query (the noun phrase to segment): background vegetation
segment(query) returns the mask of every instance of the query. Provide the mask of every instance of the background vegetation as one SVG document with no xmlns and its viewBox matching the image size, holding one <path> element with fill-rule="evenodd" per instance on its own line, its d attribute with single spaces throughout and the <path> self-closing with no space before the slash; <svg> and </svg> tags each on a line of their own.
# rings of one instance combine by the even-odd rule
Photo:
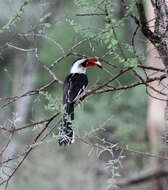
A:
<svg viewBox="0 0 168 190">
<path fill-rule="evenodd" d="M 165 166 L 168 160 L 166 143 L 167 139 L 166 124 L 167 111 L 165 112 L 167 98 L 165 78 L 167 78 L 167 61 L 163 49 L 167 47 L 167 20 L 163 13 L 168 16 L 168 4 L 164 1 L 151 1 L 150 7 L 153 3 L 152 13 L 155 8 L 155 20 L 143 12 L 149 9 L 149 5 L 142 1 L 108 0 L 25 0 L 0 0 L 0 85 L 0 182 L 0 188 L 12 190 L 28 189 L 35 190 L 39 189 L 58 190 L 89 190 L 120 189 L 154 189 L 158 190 L 166 188 L 168 173 Z M 75 110 L 75 120 L 73 124 L 76 134 L 76 143 L 67 147 L 59 147 L 57 143 L 59 126 L 63 111 L 61 100 L 62 92 L 62 82 L 68 73 L 72 62 L 79 57 L 96 57 L 103 63 L 103 70 L 96 68 L 90 68 L 87 73 L 89 80 L 88 92 L 81 103 Z M 150 114 L 152 119 L 148 121 L 150 110 L 155 110 L 155 114 Z M 150 107 L 153 101 L 158 103 L 155 108 Z M 155 133 L 153 128 L 159 120 Z M 156 119 L 161 115 L 164 121 Z M 151 61 L 150 56 L 157 59 Z M 166 6 L 164 13 L 162 5 Z M 150 65 L 157 61 L 157 65 Z M 155 45 L 150 49 L 151 44 Z M 164 30 L 164 34 L 159 34 Z"/>
</svg>

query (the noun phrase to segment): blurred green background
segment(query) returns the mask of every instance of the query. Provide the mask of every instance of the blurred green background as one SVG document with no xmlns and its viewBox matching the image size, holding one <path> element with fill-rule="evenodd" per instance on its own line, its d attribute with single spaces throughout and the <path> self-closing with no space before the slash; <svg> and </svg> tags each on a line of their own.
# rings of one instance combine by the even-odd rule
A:
<svg viewBox="0 0 168 190">
<path fill-rule="evenodd" d="M 35 149 L 17 172 L 8 188 L 10 190 L 36 190 L 40 189 L 55 190 L 103 190 L 107 188 L 107 180 L 111 177 L 111 173 L 106 166 L 107 161 L 113 159 L 110 154 L 106 151 L 98 158 L 96 149 L 89 154 L 91 147 L 77 139 L 76 143 L 68 147 L 59 147 L 56 142 L 44 143 Z M 85 137 L 91 142 L 96 142 L 96 136 L 103 138 L 112 143 L 130 147 L 142 151 L 148 151 L 148 143 L 146 127 L 147 99 L 145 92 L 145 88 L 142 86 L 127 90 L 112 92 L 90 96 L 76 108 L 74 126 L 76 133 L 81 138 Z M 51 17 L 47 18 L 46 22 L 51 23 L 51 26 L 46 27 L 44 32 L 49 38 L 53 39 L 63 47 L 66 52 L 76 43 L 82 39 L 82 34 L 76 33 L 68 20 L 72 19 L 87 28 L 89 26 L 102 29 L 105 27 L 104 18 L 100 16 L 88 17 L 76 17 L 75 14 L 81 11 L 72 0 L 51 0 L 45 1 L 33 0 L 24 8 L 24 12 L 18 21 L 10 30 L 0 34 L 0 45 L 2 46 L 7 42 L 22 48 L 32 48 L 34 44 L 33 37 L 25 38 L 16 34 L 21 33 L 28 33 L 33 27 L 39 30 L 40 26 L 39 21 L 47 12 L 51 12 Z M 43 69 L 36 59 L 32 52 L 24 52 L 11 48 L 2 48 L 0 56 L 0 97 L 6 97 L 19 95 L 29 90 L 39 88 L 48 83 L 52 78 L 48 72 Z M 30 122 L 35 121 L 43 120 L 54 114 L 55 110 L 47 109 L 49 102 L 44 94 L 37 95 L 26 97 L 16 102 L 1 110 L 0 119 L 0 125 L 10 126 L 12 121 L 18 127 Z M 125 157 L 122 161 L 122 168 L 118 168 L 121 178 L 128 177 L 149 165 L 149 161 L 139 155 L 123 153 Z M 58 47 L 48 39 L 38 37 L 39 54 L 40 58 L 45 64 L 50 65 L 63 54 Z M 39 127 L 34 127 L 17 133 L 9 150 L 6 157 L 23 151 L 26 145 L 31 144 L 33 137 L 40 131 Z M 0 0 L 0 27 L 3 27 L 17 11 L 23 2 L 22 0 Z M 117 70 L 105 64 L 105 71 L 98 68 L 92 68 L 88 70 L 89 85 L 88 89 L 92 88 L 97 83 L 106 81 L 110 76 L 115 74 Z M 84 55 L 102 57 L 107 51 L 106 45 L 96 41 L 90 41 L 80 46 L 74 51 Z M 53 68 L 54 72 L 62 81 L 69 72 L 71 64 L 77 57 L 73 56 L 69 56 L 59 63 Z M 130 37 L 134 30 L 134 25 L 129 20 L 125 20 L 125 27 L 117 30 L 119 39 L 123 42 L 130 44 Z M 55 83 L 47 89 L 48 94 L 54 99 L 61 100 L 61 85 Z M 128 84 L 137 80 L 129 73 L 122 76 L 119 81 L 115 81 L 113 85 L 122 84 Z M 114 0 L 115 18 L 121 18 L 123 14 L 122 7 L 120 1 Z M 137 45 L 140 51 L 144 52 L 145 46 L 143 37 L 138 33 Z M 112 55 L 108 55 L 104 58 L 116 65 L 120 64 Z M 5 143 L 6 136 L 2 133 L 0 139 L 1 144 Z M 121 151 L 114 151 L 114 158 L 118 156 Z M 50 127 L 54 126 L 55 120 Z M 5 101 L 1 101 L 2 106 Z M 60 104 L 56 100 L 55 104 Z M 55 136 L 58 131 L 54 131 Z"/>
</svg>

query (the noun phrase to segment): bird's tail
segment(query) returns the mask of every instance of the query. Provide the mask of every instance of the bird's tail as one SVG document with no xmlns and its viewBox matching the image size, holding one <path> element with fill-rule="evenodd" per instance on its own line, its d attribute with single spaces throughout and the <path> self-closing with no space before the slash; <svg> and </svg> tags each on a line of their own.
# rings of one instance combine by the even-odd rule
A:
<svg viewBox="0 0 168 190">
<path fill-rule="evenodd" d="M 72 122 L 68 121 L 67 117 L 69 116 L 66 114 L 64 114 L 63 118 L 63 122 L 59 132 L 60 137 L 58 141 L 58 142 L 60 146 L 64 145 L 64 146 L 72 144 L 74 142 L 74 138 L 75 138 L 74 132 L 71 126 L 72 126 Z"/>
<path fill-rule="evenodd" d="M 74 103 L 68 103 L 66 107 L 66 113 L 71 116 L 71 120 L 74 120 Z"/>
</svg>

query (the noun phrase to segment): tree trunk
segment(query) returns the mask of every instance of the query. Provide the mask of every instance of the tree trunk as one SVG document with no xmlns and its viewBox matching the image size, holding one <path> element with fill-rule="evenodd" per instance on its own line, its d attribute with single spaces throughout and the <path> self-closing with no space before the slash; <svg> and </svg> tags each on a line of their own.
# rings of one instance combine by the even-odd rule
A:
<svg viewBox="0 0 168 190">
<path fill-rule="evenodd" d="M 16 95 L 22 94 L 35 88 L 36 76 L 37 75 L 38 63 L 36 63 L 36 61 L 34 53 L 30 52 L 28 52 L 25 60 L 21 59 L 18 59 L 18 55 L 16 55 L 15 64 L 15 75 L 13 86 L 13 94 Z M 20 120 L 20 124 L 24 124 L 27 122 L 28 114 L 29 116 L 30 105 L 32 98 L 32 96 L 28 96 L 21 99 L 15 103 L 15 112 Z"/>
</svg>

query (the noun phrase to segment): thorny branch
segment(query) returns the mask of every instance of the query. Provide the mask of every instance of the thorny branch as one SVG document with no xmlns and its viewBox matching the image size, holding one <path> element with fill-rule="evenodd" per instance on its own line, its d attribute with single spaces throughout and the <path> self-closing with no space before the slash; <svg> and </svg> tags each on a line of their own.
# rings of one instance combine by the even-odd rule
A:
<svg viewBox="0 0 168 190">
<path fill-rule="evenodd" d="M 142 85 L 146 87 L 151 88 L 157 92 L 165 96 L 165 102 L 167 95 L 165 93 L 153 88 L 150 83 L 154 81 L 158 81 L 162 86 L 161 81 L 167 77 L 167 69 L 162 69 L 155 67 L 147 66 L 143 64 L 139 61 L 140 64 L 136 67 L 120 67 L 105 59 L 105 56 L 98 57 L 98 59 L 114 71 L 113 75 L 107 80 L 103 82 L 98 84 L 93 88 L 87 91 L 86 95 L 81 99 L 83 100 L 91 95 L 103 93 L 108 92 L 112 92 L 120 90 L 125 90 Z M 61 44 L 60 44 L 45 34 L 43 34 L 32 32 L 27 33 L 18 33 L 17 35 L 27 38 L 32 37 L 45 39 L 51 42 L 61 51 L 62 55 L 57 59 L 49 66 L 41 60 L 38 54 L 39 52 L 39 47 L 36 45 L 32 48 L 27 49 L 16 46 L 9 42 L 6 42 L 6 44 L 0 48 L 1 51 L 4 48 L 8 48 L 23 52 L 34 52 L 36 58 L 40 66 L 47 71 L 47 72 L 53 79 L 40 88 L 31 90 L 24 93 L 20 95 L 10 97 L 6 97 L 0 98 L 0 101 L 7 101 L 1 105 L 0 109 L 3 109 L 24 97 L 29 96 L 38 95 L 41 91 L 45 91 L 51 86 L 56 83 L 62 85 L 63 82 L 58 78 L 53 70 L 56 66 L 56 64 L 60 62 L 69 56 L 86 57 L 90 55 L 84 55 L 74 51 L 83 44 L 88 42 L 95 38 L 97 34 L 95 36 L 86 38 L 79 41 L 75 44 L 66 52 L 65 51 Z M 135 45 L 134 40 L 136 36 L 138 28 L 140 29 L 147 39 L 156 47 L 165 66 L 167 66 L 167 56 L 168 49 L 167 42 L 164 40 L 167 35 L 168 25 L 168 19 L 163 19 L 168 17 L 159 17 L 164 14 L 168 16 L 168 9 L 167 5 L 153 3 L 155 10 L 156 19 L 155 20 L 155 29 L 153 33 L 148 26 L 148 22 L 145 15 L 144 7 L 142 1 L 138 0 L 136 4 L 137 10 L 138 10 L 139 18 L 132 14 L 128 15 L 132 17 L 137 25 L 137 28 L 134 33 L 132 37 L 132 45 L 135 50 Z M 22 126 L 18 128 L 8 128 L 0 125 L 0 132 L 9 133 L 8 141 L 5 144 L 0 151 L 0 156 L 2 156 L 11 142 L 13 135 L 19 131 L 24 130 L 31 127 L 43 124 L 43 128 L 37 135 L 34 139 L 33 143 L 37 143 L 40 139 L 43 140 L 48 137 L 53 129 L 57 127 L 57 123 L 45 136 L 44 133 L 48 128 L 50 124 L 61 112 L 59 111 L 49 118 L 44 120 L 33 122 Z M 7 164 L 12 161 L 21 159 L 18 165 L 13 169 L 12 173 L 7 176 L 7 179 L 4 180 L 0 178 L 0 185 L 5 184 L 7 189 L 8 184 L 10 180 L 23 163 L 24 161 L 36 146 L 34 147 L 29 147 L 26 151 L 15 156 L 9 158 L 5 160 L 1 160 L 0 166 Z M 149 158 L 150 157 L 158 158 L 164 160 L 168 160 L 168 158 L 157 155 L 139 151 L 128 148 L 117 146 L 118 149 L 121 149 L 127 152 L 139 154 Z M 135 78 L 134 82 L 128 83 L 130 84 L 117 85 L 113 83 L 125 74 L 131 72 Z M 112 24 L 111 25 L 113 32 L 114 37 L 118 42 L 117 46 L 120 53 L 124 60 L 127 61 L 127 58 L 124 52 L 124 50 L 118 39 L 115 29 L 110 20 L 106 21 Z M 160 77 L 151 76 L 145 75 L 145 77 L 138 74 L 137 70 L 145 72 L 149 70 L 155 72 L 160 73 Z M 108 16 L 108 13 L 105 7 L 104 13 L 92 13 L 78 14 L 75 16 Z M 79 138 L 82 142 L 87 144 L 98 148 L 102 149 L 104 148 L 90 143 L 84 139 Z M 126 11 L 130 8 L 127 4 L 125 0 L 121 0 Z M 107 148 L 112 149 L 113 145 L 109 144 Z M 101 35 L 107 31 L 102 30 Z M 134 55 L 136 53 L 134 50 Z M 161 20 L 161 23 L 158 21 Z"/>
<path fill-rule="evenodd" d="M 30 153 L 35 147 L 30 147 L 30 149 L 29 147 L 27 151 L 26 149 L 26 151 L 23 155 L 23 157 L 19 163 L 16 168 L 14 168 L 13 172 L 9 175 L 7 179 L 1 182 L 0 181 L 0 186 L 4 184 L 5 184 L 5 190 L 7 189 L 8 184 L 10 180 L 16 172 L 20 167 L 24 161 Z M 53 120 L 61 113 L 59 112 L 58 112 L 55 114 L 50 118 L 48 120 L 44 127 L 40 132 L 35 138 L 33 143 L 36 143 L 44 132 L 48 127 L 49 125 L 52 121 Z"/>
</svg>

